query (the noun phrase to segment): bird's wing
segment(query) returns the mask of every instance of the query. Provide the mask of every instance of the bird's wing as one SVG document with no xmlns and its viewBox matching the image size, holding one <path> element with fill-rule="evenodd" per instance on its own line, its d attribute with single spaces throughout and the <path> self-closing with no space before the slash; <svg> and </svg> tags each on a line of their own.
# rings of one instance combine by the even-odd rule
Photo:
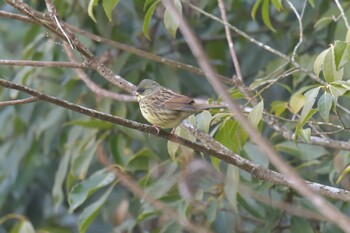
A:
<svg viewBox="0 0 350 233">
<path fill-rule="evenodd" d="M 163 89 L 160 93 L 159 99 L 163 100 L 161 101 L 163 102 L 158 102 L 160 107 L 164 107 L 164 108 L 169 110 L 188 111 L 196 111 L 196 109 L 193 105 L 195 101 L 191 98 L 184 95 L 181 95 L 167 89 Z"/>
</svg>

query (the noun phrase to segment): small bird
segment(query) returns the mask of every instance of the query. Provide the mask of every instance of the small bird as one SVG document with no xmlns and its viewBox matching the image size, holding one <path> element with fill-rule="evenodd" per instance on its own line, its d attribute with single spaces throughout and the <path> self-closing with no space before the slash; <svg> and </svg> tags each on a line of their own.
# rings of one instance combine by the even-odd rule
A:
<svg viewBox="0 0 350 233">
<path fill-rule="evenodd" d="M 137 88 L 133 93 L 133 95 L 137 96 L 141 112 L 144 118 L 150 123 L 154 126 L 166 129 L 169 128 L 174 128 L 181 123 L 184 119 L 193 114 L 198 112 L 212 108 L 223 108 L 223 106 L 198 104 L 191 98 L 187 96 L 176 93 L 169 89 L 162 86 L 156 82 L 149 79 L 143 79 L 139 84 Z"/>
</svg>

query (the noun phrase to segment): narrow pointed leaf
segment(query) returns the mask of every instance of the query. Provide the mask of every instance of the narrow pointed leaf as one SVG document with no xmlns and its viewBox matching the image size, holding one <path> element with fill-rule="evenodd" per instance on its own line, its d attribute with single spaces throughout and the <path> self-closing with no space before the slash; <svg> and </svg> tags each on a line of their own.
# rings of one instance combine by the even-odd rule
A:
<svg viewBox="0 0 350 233">
<path fill-rule="evenodd" d="M 325 92 L 320 98 L 318 102 L 318 109 L 321 116 L 324 120 L 325 122 L 329 122 L 329 115 L 331 110 L 333 99 L 331 95 L 329 93 Z"/>
</svg>

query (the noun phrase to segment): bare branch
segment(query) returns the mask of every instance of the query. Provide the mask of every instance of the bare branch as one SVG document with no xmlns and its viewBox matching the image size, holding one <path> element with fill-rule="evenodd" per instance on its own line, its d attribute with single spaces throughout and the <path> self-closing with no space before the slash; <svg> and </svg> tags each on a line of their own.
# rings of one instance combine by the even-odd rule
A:
<svg viewBox="0 0 350 233">
<path fill-rule="evenodd" d="M 229 49 L 233 62 L 236 72 L 238 81 L 241 83 L 243 83 L 243 78 L 241 72 L 240 67 L 237 56 L 235 51 L 234 46 L 228 25 L 227 20 L 226 12 L 225 10 L 225 6 L 223 2 L 223 0 L 218 0 L 218 3 L 221 13 L 224 24 L 225 32 L 229 48 Z M 235 77 L 234 75 L 233 78 Z"/>
<path fill-rule="evenodd" d="M 287 1 L 287 2 L 290 6 L 296 16 L 298 20 L 299 26 L 299 40 L 295 47 L 294 47 L 291 59 L 294 64 L 295 60 L 295 56 L 298 48 L 299 48 L 303 41 L 303 27 L 302 20 L 304 13 L 307 1 L 308 0 L 304 0 L 304 2 L 301 14 L 299 15 L 298 11 L 296 9 L 292 3 L 288 0 Z"/>
<path fill-rule="evenodd" d="M 342 17 L 345 24 L 348 30 L 350 30 L 350 28 L 349 23 L 345 14 L 344 10 L 339 2 L 339 0 L 334 0 L 340 12 L 341 16 Z"/>
<path fill-rule="evenodd" d="M 22 66 L 44 67 L 50 67 L 69 68 L 80 68 L 80 69 L 84 68 L 84 69 L 88 68 L 86 64 L 75 62 L 66 62 L 46 61 L 41 61 L 23 60 L 0 60 L 0 65 Z"/>
<path fill-rule="evenodd" d="M 0 106 L 6 106 L 15 105 L 22 104 L 31 103 L 36 101 L 39 99 L 36 97 L 30 97 L 28 98 L 15 100 L 3 101 L 0 102 Z"/>
</svg>

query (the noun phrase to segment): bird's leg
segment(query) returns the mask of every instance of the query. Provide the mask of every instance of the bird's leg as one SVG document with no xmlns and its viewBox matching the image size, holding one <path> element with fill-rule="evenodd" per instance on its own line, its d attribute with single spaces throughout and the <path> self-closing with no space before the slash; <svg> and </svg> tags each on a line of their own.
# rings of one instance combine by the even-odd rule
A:
<svg viewBox="0 0 350 233">
<path fill-rule="evenodd" d="M 157 130 L 157 136 L 160 132 L 160 128 L 157 126 L 153 124 L 152 127 L 153 128 Z"/>
</svg>

